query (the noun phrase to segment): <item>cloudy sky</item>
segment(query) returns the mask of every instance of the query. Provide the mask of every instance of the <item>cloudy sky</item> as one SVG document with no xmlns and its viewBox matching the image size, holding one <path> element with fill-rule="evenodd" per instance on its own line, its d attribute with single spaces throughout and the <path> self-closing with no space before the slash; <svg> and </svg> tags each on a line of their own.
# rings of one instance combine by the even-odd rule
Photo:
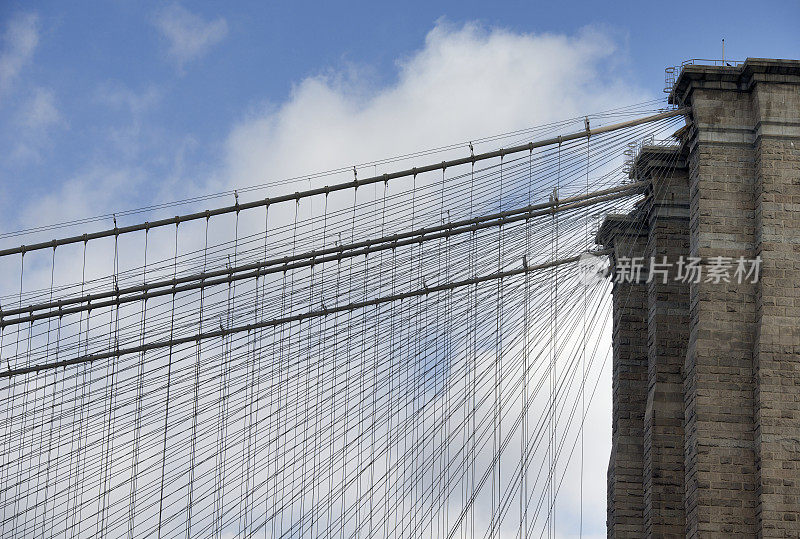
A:
<svg viewBox="0 0 800 539">
<path fill-rule="evenodd" d="M 167 3 L 120 0 L 109 2 L 30 2 L 0 0 L 0 231 L 6 232 L 254 185 L 446 145 L 662 97 L 665 67 L 689 58 L 721 58 L 724 36 L 727 58 L 765 57 L 800 58 L 800 2 L 725 3 L 659 4 L 655 10 L 644 3 L 555 2 L 358 2 L 322 5 L 306 2 Z M 597 455 L 597 533 L 602 533 L 603 481 L 607 450 Z M 607 443 L 607 424 L 597 424 L 599 441 Z M 289 183 L 272 187 L 274 191 L 296 190 Z M 19 238 L 6 238 L 3 247 L 20 243 Z"/>
<path fill-rule="evenodd" d="M 7 230 L 129 208 L 172 197 L 262 182 L 529 126 L 662 95 L 664 67 L 692 57 L 720 58 L 722 37 L 726 37 L 727 57 L 800 57 L 798 2 L 765 2 L 753 11 L 749 2 L 694 3 L 691 12 L 659 6 L 656 10 L 642 3 L 552 2 L 351 3 L 263 2 L 210 3 L 110 2 L 27 2 L 4 0 L 0 6 L 0 137 L 0 219 Z"/>
</svg>

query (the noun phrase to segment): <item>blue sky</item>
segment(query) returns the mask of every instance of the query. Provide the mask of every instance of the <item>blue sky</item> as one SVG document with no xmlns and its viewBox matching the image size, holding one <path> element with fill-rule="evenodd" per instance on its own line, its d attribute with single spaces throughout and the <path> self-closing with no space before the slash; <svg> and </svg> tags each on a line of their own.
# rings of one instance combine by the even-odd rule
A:
<svg viewBox="0 0 800 539">
<path fill-rule="evenodd" d="M 450 2 L 359 2 L 337 3 L 289 2 L 171 3 L 122 1 L 106 2 L 25 2 L 5 0 L 0 8 L 0 22 L 5 31 L 4 54 L 13 54 L 9 25 L 28 17 L 37 39 L 0 95 L 0 147 L 8 157 L 0 166 L 4 213 L 14 215 L 20 201 L 50 193 L 68 179 L 95 165 L 132 167 L 148 178 L 172 176 L 206 177 L 224 157 L 226 141 L 237 124 L 257 110 L 275 110 L 291 99 L 293 89 L 309 77 L 359 71 L 356 93 L 378 91 L 397 82 L 397 63 L 419 52 L 436 23 L 456 27 L 471 22 L 520 34 L 559 34 L 571 37 L 589 26 L 613 41 L 615 51 L 602 61 L 609 69 L 649 94 L 660 96 L 664 67 L 690 57 L 720 58 L 722 37 L 726 38 L 728 57 L 800 57 L 800 2 L 731 3 L 694 2 L 690 9 L 635 2 Z M 199 32 L 194 41 L 167 32 L 164 20 L 171 18 L 182 30 Z M 146 193 L 126 198 L 135 204 L 148 202 Z"/>
</svg>

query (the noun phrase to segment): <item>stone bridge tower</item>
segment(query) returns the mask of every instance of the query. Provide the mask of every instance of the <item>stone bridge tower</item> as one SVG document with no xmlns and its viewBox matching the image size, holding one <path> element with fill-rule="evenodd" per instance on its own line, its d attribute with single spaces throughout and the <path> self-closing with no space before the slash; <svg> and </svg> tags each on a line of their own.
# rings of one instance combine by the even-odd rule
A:
<svg viewBox="0 0 800 539">
<path fill-rule="evenodd" d="M 631 176 L 654 179 L 646 200 L 630 215 L 609 215 L 598 232 L 597 242 L 611 248 L 613 265 L 633 256 L 675 262 L 681 257 L 702 257 L 701 268 L 707 270 L 716 257 L 762 259 L 758 281 L 708 283 L 705 271 L 699 283 L 678 281 L 671 272 L 666 283 L 646 268 L 638 279 L 614 283 L 613 382 L 613 435 L 608 477 L 608 535 L 616 537 L 673 536 L 702 537 L 800 537 L 800 60 L 749 59 L 739 66 L 685 65 L 673 87 L 670 102 L 690 107 L 686 127 L 678 131 L 679 146 L 642 146 L 632 166 Z"/>
</svg>

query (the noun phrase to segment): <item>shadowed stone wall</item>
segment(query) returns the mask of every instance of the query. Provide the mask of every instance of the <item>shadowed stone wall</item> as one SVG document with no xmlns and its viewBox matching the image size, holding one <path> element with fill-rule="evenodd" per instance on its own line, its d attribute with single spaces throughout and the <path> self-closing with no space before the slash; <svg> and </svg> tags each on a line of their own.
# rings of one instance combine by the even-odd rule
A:
<svg viewBox="0 0 800 539">
<path fill-rule="evenodd" d="M 800 61 L 749 59 L 740 67 L 685 66 L 672 92 L 671 102 L 691 107 L 679 149 L 642 148 L 633 171 L 636 176 L 653 178 L 653 188 L 645 201 L 631 216 L 609 216 L 598 234 L 598 242 L 612 248 L 615 261 L 625 244 L 631 257 L 631 230 L 636 230 L 637 256 L 676 259 L 681 256 L 702 257 L 705 271 L 714 256 L 763 260 L 758 283 L 684 283 L 649 279 L 614 287 L 614 389 L 613 447 L 609 471 L 608 534 L 617 537 L 663 536 L 716 537 L 732 536 L 800 537 L 800 213 Z M 646 334 L 646 375 L 637 386 L 628 366 L 642 363 L 641 334 L 625 326 L 628 319 Z M 640 436 L 627 438 L 620 425 L 634 422 L 630 408 L 637 408 L 644 395 Z M 640 485 L 630 485 L 634 468 L 623 465 L 632 462 L 641 467 Z"/>
</svg>

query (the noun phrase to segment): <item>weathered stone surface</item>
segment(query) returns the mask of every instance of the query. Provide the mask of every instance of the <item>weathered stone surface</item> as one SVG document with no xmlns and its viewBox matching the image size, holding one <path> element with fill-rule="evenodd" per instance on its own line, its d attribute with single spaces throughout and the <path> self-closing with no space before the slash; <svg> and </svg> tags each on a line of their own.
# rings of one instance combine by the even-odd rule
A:
<svg viewBox="0 0 800 539">
<path fill-rule="evenodd" d="M 609 469 L 608 536 L 769 537 L 800 537 L 800 285 L 800 93 L 800 61 L 750 59 L 741 67 L 686 66 L 669 99 L 691 107 L 690 123 L 679 150 L 643 148 L 634 167 L 634 174 L 654 180 L 649 199 L 630 216 L 609 216 L 598 234 L 598 242 L 613 248 L 613 256 L 702 257 L 706 266 L 716 256 L 762 260 L 761 275 L 757 283 L 663 283 L 656 279 L 614 285 L 613 449 Z M 668 151 L 675 152 L 675 161 L 665 157 Z"/>
<path fill-rule="evenodd" d="M 665 278 L 654 273 L 648 283 L 648 392 L 644 431 L 644 457 L 645 520 L 647 536 L 682 536 L 685 526 L 684 493 L 684 430 L 683 365 L 686 354 L 689 331 L 689 285 L 675 279 L 675 273 L 670 271 Z M 648 175 L 653 185 L 652 194 L 646 207 L 649 221 L 647 260 L 676 261 L 689 252 L 688 201 L 688 170 L 681 150 L 673 150 L 674 158 L 665 160 L 661 167 L 648 169 Z M 638 160 L 647 159 L 647 154 L 644 150 Z"/>
<path fill-rule="evenodd" d="M 614 412 L 612 423 L 612 446 L 608 477 L 608 512 L 607 521 L 608 535 L 616 537 L 641 537 L 645 534 L 644 511 L 643 464 L 643 422 L 647 391 L 647 290 L 641 283 L 615 283 L 613 295 L 613 347 L 612 404 Z M 618 221 L 608 217 L 600 233 L 609 237 L 607 245 L 614 249 L 617 258 L 621 256 L 644 256 L 647 242 L 646 229 L 631 224 L 631 220 L 621 217 Z"/>
</svg>

